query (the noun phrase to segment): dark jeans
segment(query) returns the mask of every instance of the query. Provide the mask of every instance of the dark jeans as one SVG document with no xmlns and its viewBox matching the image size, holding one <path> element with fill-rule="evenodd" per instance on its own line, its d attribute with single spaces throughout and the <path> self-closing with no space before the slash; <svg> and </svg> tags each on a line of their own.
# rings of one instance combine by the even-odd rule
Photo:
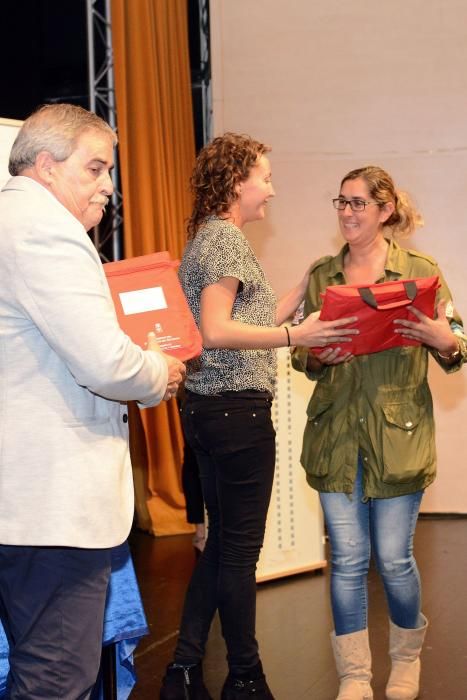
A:
<svg viewBox="0 0 467 700">
<path fill-rule="evenodd" d="M 98 673 L 102 644 L 103 620 L 107 588 L 110 575 L 111 554 L 109 549 L 94 550 L 54 547 L 4 546 L 0 547 L 0 615 L 10 646 L 10 669 L 7 694 L 8 700 L 84 700 L 89 698 Z"/>
<path fill-rule="evenodd" d="M 186 438 L 197 456 L 209 525 L 206 547 L 195 569 L 187 592 L 175 658 L 176 663 L 189 664 L 199 662 L 203 656 L 210 627 L 214 614 L 218 610 L 227 647 L 227 658 L 231 675 L 243 676 L 259 662 L 258 645 L 255 637 L 256 589 L 255 571 L 263 541 L 267 511 L 271 495 L 275 462 L 275 433 L 271 419 L 271 399 L 257 392 L 239 392 L 233 395 L 212 396 L 204 397 L 188 392 L 182 408 L 182 419 Z"/>
<path fill-rule="evenodd" d="M 182 485 L 186 503 L 187 523 L 196 524 L 204 523 L 204 503 L 200 478 L 199 469 L 195 453 L 185 439 L 183 463 L 182 466 Z"/>
</svg>

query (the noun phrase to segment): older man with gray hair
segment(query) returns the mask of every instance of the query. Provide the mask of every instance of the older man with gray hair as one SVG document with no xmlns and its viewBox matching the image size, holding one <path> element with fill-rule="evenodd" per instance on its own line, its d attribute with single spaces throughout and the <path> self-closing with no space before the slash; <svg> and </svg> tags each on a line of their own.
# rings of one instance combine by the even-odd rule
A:
<svg viewBox="0 0 467 700">
<path fill-rule="evenodd" d="M 133 488 L 128 446 L 128 417 L 125 401 L 133 400 L 150 407 L 173 395 L 184 375 L 184 364 L 160 351 L 151 335 L 146 352 L 134 344 L 119 328 L 102 265 L 86 231 L 100 222 L 112 188 L 110 174 L 116 137 L 109 125 L 92 113 L 70 104 L 44 106 L 26 120 L 12 148 L 9 167 L 12 177 L 0 193 L 0 615 L 10 643 L 9 699 L 14 700 L 59 699 L 76 700 L 89 697 L 98 672 L 106 592 L 110 573 L 110 549 L 126 539 L 133 518 Z"/>
</svg>

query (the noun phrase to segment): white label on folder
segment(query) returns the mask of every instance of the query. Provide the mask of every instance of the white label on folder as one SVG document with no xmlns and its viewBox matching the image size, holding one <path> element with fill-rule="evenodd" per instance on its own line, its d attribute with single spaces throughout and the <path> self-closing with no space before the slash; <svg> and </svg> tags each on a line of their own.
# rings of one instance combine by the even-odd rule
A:
<svg viewBox="0 0 467 700">
<path fill-rule="evenodd" d="M 134 291 L 119 293 L 119 295 L 124 314 L 129 315 L 167 308 L 167 304 L 162 287 L 153 287 Z"/>
</svg>

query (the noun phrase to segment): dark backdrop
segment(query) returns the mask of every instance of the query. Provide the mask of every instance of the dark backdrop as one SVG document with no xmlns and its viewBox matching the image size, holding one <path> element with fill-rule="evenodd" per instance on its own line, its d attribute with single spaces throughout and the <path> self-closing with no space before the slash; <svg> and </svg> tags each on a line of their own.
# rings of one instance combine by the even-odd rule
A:
<svg viewBox="0 0 467 700">
<path fill-rule="evenodd" d="M 85 0 L 3 0 L 0 10 L 0 117 L 24 119 L 41 104 L 62 101 L 89 107 L 87 52 L 86 8 Z M 206 67 L 201 68 L 200 62 L 198 6 L 197 0 L 187 0 L 190 40 L 190 58 L 192 73 L 195 134 L 197 149 L 202 145 L 202 119 L 199 84 Z M 102 65 L 103 57 L 102 48 L 98 46 L 96 54 L 96 66 Z"/>
</svg>

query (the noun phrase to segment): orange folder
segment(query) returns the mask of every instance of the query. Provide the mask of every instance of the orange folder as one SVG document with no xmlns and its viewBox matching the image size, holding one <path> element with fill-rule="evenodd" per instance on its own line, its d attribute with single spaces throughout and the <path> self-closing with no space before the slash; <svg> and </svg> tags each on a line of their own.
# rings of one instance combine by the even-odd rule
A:
<svg viewBox="0 0 467 700">
<path fill-rule="evenodd" d="M 104 268 L 120 325 L 124 332 L 136 343 L 146 349 L 148 331 L 153 331 L 162 350 L 184 361 L 200 354 L 202 349 L 201 337 L 188 305 L 176 272 L 179 262 L 171 260 L 168 251 L 152 254 L 104 264 Z"/>
</svg>

